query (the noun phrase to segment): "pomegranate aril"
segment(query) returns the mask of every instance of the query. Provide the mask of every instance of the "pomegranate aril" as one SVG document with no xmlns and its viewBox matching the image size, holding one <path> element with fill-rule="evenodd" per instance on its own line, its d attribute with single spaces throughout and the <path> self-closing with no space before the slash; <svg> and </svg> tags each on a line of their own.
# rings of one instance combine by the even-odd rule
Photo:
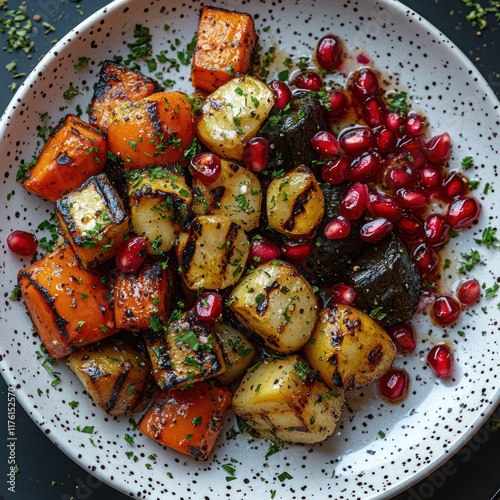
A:
<svg viewBox="0 0 500 500">
<path fill-rule="evenodd" d="M 434 163 L 443 163 L 447 161 L 450 156 L 451 144 L 451 139 L 448 133 L 444 132 L 433 137 L 427 142 L 425 151 L 429 160 Z"/>
<path fill-rule="evenodd" d="M 316 92 L 320 91 L 323 85 L 322 79 L 320 75 L 316 72 L 307 70 L 307 71 L 302 72 L 295 78 L 293 83 L 297 88 Z"/>
<path fill-rule="evenodd" d="M 436 271 L 439 261 L 438 257 L 434 249 L 425 243 L 422 243 L 415 248 L 413 252 L 413 259 L 421 276 L 427 276 L 432 275 Z"/>
<path fill-rule="evenodd" d="M 135 273 L 143 263 L 147 255 L 148 242 L 143 236 L 133 236 L 121 244 L 117 249 L 115 257 L 116 265 L 119 271 L 126 273 Z"/>
<path fill-rule="evenodd" d="M 460 314 L 461 310 L 460 304 L 452 297 L 448 295 L 441 295 L 435 299 L 432 305 L 431 310 L 431 315 L 434 319 L 439 325 L 444 326 L 449 325 L 455 322 L 458 318 Z"/>
<path fill-rule="evenodd" d="M 426 166 L 428 162 L 425 153 L 419 149 L 412 151 L 407 151 L 405 154 L 405 160 L 408 166 L 415 170 L 417 170 Z"/>
<path fill-rule="evenodd" d="M 335 136 L 331 132 L 327 131 L 318 131 L 310 140 L 312 147 L 320 154 L 326 156 L 333 156 L 338 152 L 339 148 L 339 142 Z"/>
<path fill-rule="evenodd" d="M 412 114 L 407 117 L 405 121 L 404 128 L 405 133 L 411 136 L 419 136 L 422 134 L 424 127 L 424 121 L 422 117 L 416 114 Z"/>
<path fill-rule="evenodd" d="M 367 127 L 358 127 L 354 128 L 351 128 L 341 132 L 339 139 L 340 144 L 345 153 L 352 155 L 359 155 L 369 150 L 372 145 L 372 131 Z"/>
<path fill-rule="evenodd" d="M 299 262 L 309 257 L 314 253 L 315 247 L 313 243 L 309 240 L 297 241 L 293 241 L 291 240 L 286 242 L 282 245 L 281 250 L 284 256 L 290 260 L 295 262 Z"/>
<path fill-rule="evenodd" d="M 473 198 L 467 197 L 453 202 L 449 205 L 446 216 L 453 228 L 460 228 L 471 225 L 474 222 L 479 218 L 481 211 L 481 207 L 478 201 Z"/>
<path fill-rule="evenodd" d="M 316 55 L 317 62 L 322 69 L 327 70 L 332 70 L 337 68 L 342 63 L 343 48 L 341 40 L 336 35 L 327 35 L 320 40 L 317 46 Z"/>
<path fill-rule="evenodd" d="M 221 174 L 221 161 L 219 157 L 213 153 L 207 152 L 195 154 L 191 160 L 189 168 L 192 175 L 204 185 L 209 185 L 215 182 Z"/>
<path fill-rule="evenodd" d="M 409 186 L 414 183 L 416 178 L 414 173 L 409 167 L 403 166 L 401 167 L 395 167 L 388 170 L 385 176 L 386 183 L 391 189 L 396 190 L 405 187 Z"/>
<path fill-rule="evenodd" d="M 411 210 L 419 210 L 423 209 L 427 206 L 428 200 L 426 193 L 422 189 L 418 188 L 402 188 L 397 190 L 395 194 L 398 202 L 401 207 Z"/>
<path fill-rule="evenodd" d="M 250 139 L 244 147 L 243 154 L 243 161 L 247 169 L 257 173 L 266 169 L 268 158 L 270 145 L 268 140 L 263 137 L 255 137 Z"/>
<path fill-rule="evenodd" d="M 194 308 L 194 313 L 201 322 L 207 325 L 213 325 L 220 316 L 222 312 L 223 302 L 221 295 L 215 292 L 203 292 L 197 299 Z"/>
<path fill-rule="evenodd" d="M 351 229 L 351 225 L 348 219 L 342 216 L 339 216 L 334 218 L 326 224 L 324 230 L 324 234 L 326 238 L 332 240 L 345 238 L 349 236 Z"/>
<path fill-rule="evenodd" d="M 356 72 L 350 83 L 349 88 L 354 98 L 361 104 L 365 99 L 378 93 L 380 89 L 378 78 L 374 71 L 368 68 L 362 68 Z"/>
<path fill-rule="evenodd" d="M 438 167 L 432 166 L 426 166 L 418 171 L 421 186 L 425 191 L 430 193 L 435 192 L 439 190 L 442 184 L 443 180 L 443 175 L 441 171 Z"/>
<path fill-rule="evenodd" d="M 346 96 L 343 91 L 338 89 L 334 89 L 329 92 L 328 97 L 328 112 L 330 119 L 334 121 L 341 119 L 346 112 L 348 105 L 348 101 Z"/>
<path fill-rule="evenodd" d="M 373 139 L 373 145 L 376 150 L 380 153 L 390 153 L 395 151 L 397 143 L 397 137 L 395 133 L 389 129 L 382 126 L 374 130 Z"/>
<path fill-rule="evenodd" d="M 369 200 L 368 209 L 372 217 L 383 217 L 393 223 L 397 222 L 402 217 L 402 210 L 394 198 L 390 196 L 371 192 L 369 195 Z"/>
<path fill-rule="evenodd" d="M 274 108 L 280 110 L 286 107 L 287 104 L 292 100 L 293 96 L 292 92 L 290 88 L 286 83 L 279 80 L 272 80 L 268 85 L 273 92 L 275 96 Z"/>
<path fill-rule="evenodd" d="M 354 303 L 355 298 L 356 294 L 354 289 L 350 286 L 343 283 L 333 284 L 330 288 L 330 294 L 331 292 L 333 302 L 339 304 L 350 305 Z"/>
<path fill-rule="evenodd" d="M 337 185 L 342 183 L 346 178 L 346 173 L 350 164 L 349 159 L 344 155 L 328 161 L 323 165 L 322 170 L 322 177 L 324 181 L 330 184 Z"/>
<path fill-rule="evenodd" d="M 440 195 L 441 199 L 449 202 L 458 197 L 462 196 L 466 192 L 468 187 L 466 182 L 462 176 L 456 172 L 453 172 L 449 177 L 444 180 L 442 187 L 440 191 Z"/>
<path fill-rule="evenodd" d="M 368 182 L 374 180 L 382 170 L 383 166 L 383 159 L 376 151 L 369 151 L 364 153 L 352 161 L 346 173 L 346 179 L 355 182 L 357 181 L 362 182 Z"/>
<path fill-rule="evenodd" d="M 416 349 L 416 344 L 415 331 L 412 325 L 408 323 L 402 323 L 396 325 L 390 326 L 387 330 L 387 332 L 395 344 L 399 352 L 406 353 L 412 352 Z"/>
<path fill-rule="evenodd" d="M 402 217 L 397 221 L 396 226 L 406 237 L 411 238 L 415 238 L 420 235 L 423 231 L 423 222 L 420 218 L 413 214 L 409 213 L 403 213 Z"/>
<path fill-rule="evenodd" d="M 438 246 L 442 245 L 447 242 L 450 234 L 451 226 L 448 221 L 443 215 L 439 214 L 430 214 L 424 221 L 424 231 L 427 243 L 432 246 Z"/>
<path fill-rule="evenodd" d="M 479 302 L 481 295 L 481 287 L 479 283 L 475 279 L 471 279 L 462 283 L 459 287 L 457 293 L 457 297 L 460 303 L 464 306 L 469 306 Z"/>
<path fill-rule="evenodd" d="M 399 135 L 403 132 L 404 128 L 405 120 L 397 111 L 389 111 L 385 118 L 385 124 L 388 129 Z"/>
<path fill-rule="evenodd" d="M 381 241 L 391 233 L 393 229 L 393 224 L 385 218 L 380 217 L 367 222 L 361 227 L 359 235 L 362 240 L 366 242 L 373 243 L 377 243 Z"/>
<path fill-rule="evenodd" d="M 7 238 L 7 245 L 10 251 L 18 255 L 26 257 L 32 256 L 35 252 L 37 248 L 38 244 L 36 237 L 32 234 L 28 232 L 20 230 L 16 230 L 11 232 Z"/>
<path fill-rule="evenodd" d="M 249 256 L 248 258 L 250 263 L 266 263 L 279 258 L 281 253 L 280 249 L 275 245 L 265 238 L 259 238 L 253 240 L 249 252 Z"/>
<path fill-rule="evenodd" d="M 404 398 L 408 392 L 409 384 L 409 377 L 405 370 L 399 369 L 391 369 L 378 379 L 378 385 L 380 393 L 387 399 L 392 402 L 396 402 Z"/>
<path fill-rule="evenodd" d="M 368 98 L 363 102 L 362 107 L 362 111 L 363 117 L 365 121 L 370 127 L 374 128 L 379 126 L 383 124 L 385 120 L 385 116 L 387 109 L 385 103 L 381 97 L 377 96 L 373 96 Z"/>
<path fill-rule="evenodd" d="M 447 377 L 451 374 L 453 367 L 454 361 L 452 353 L 449 347 L 445 344 L 438 344 L 433 347 L 429 352 L 427 356 L 427 361 L 430 366 L 438 377 Z"/>
<path fill-rule="evenodd" d="M 340 216 L 350 220 L 358 220 L 362 215 L 367 207 L 369 198 L 367 185 L 359 182 L 357 182 L 351 186 L 341 201 L 339 211 Z"/>
</svg>

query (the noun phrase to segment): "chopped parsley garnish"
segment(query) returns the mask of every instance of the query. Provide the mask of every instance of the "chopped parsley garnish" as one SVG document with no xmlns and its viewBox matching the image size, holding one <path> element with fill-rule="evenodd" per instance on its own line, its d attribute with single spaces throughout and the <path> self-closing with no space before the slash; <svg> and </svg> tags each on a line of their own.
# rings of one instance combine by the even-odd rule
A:
<svg viewBox="0 0 500 500">
<path fill-rule="evenodd" d="M 379 306 L 379 307 L 374 308 L 369 314 L 371 317 L 377 320 L 381 320 L 385 318 L 387 315 L 387 313 L 383 312 L 383 306 Z"/>
<path fill-rule="evenodd" d="M 461 260 L 459 261 L 458 272 L 462 274 L 466 272 L 471 271 L 476 264 L 481 263 L 484 265 L 481 260 L 481 257 L 478 251 L 473 249 L 468 253 L 461 253 Z"/>
<path fill-rule="evenodd" d="M 393 111 L 399 112 L 401 116 L 405 116 L 408 112 L 409 108 L 407 101 L 407 92 L 396 92 L 388 96 L 388 110 Z"/>
</svg>

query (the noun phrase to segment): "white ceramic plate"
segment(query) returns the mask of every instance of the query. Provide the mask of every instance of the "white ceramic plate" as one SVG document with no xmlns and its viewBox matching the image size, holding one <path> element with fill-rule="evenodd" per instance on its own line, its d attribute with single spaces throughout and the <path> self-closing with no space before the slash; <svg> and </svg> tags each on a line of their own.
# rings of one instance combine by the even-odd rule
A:
<svg viewBox="0 0 500 500">
<path fill-rule="evenodd" d="M 4 296 L 1 313 L 0 360 L 6 383 L 18 386 L 16 395 L 35 422 L 69 456 L 104 481 L 127 494 L 143 498 L 162 497 L 174 493 L 183 498 L 270 498 L 273 489 L 277 498 L 384 498 L 403 490 L 432 471 L 463 445 L 474 433 L 499 402 L 498 364 L 499 360 L 498 298 L 484 299 L 479 307 L 462 316 L 457 326 L 443 330 L 432 326 L 423 316 L 416 322 L 419 338 L 416 355 L 397 358 L 396 365 L 406 367 L 412 379 L 410 395 L 401 405 L 390 405 L 378 398 L 373 385 L 350 395 L 350 406 L 332 438 L 316 447 L 291 446 L 265 460 L 269 442 L 250 441 L 244 436 L 227 442 L 223 433 L 233 426 L 230 418 L 210 460 L 201 464 L 164 448 L 130 428 L 128 418 L 106 418 L 84 393 L 79 382 L 61 361 L 54 368 L 61 373 L 61 384 L 51 388 L 52 379 L 35 356 L 39 343 L 21 303 L 8 301 L 19 267 L 28 265 L 2 246 L 0 278 Z M 468 252 L 485 226 L 499 226 L 498 173 L 499 143 L 497 135 L 500 118 L 498 103 L 491 90 L 464 55 L 428 23 L 396 1 L 336 2 L 317 0 L 278 2 L 263 0 L 256 2 L 219 1 L 215 4 L 254 13 L 264 47 L 274 45 L 294 56 L 309 55 L 324 32 L 337 32 L 351 52 L 360 47 L 399 88 L 407 90 L 414 104 L 429 116 L 432 133 L 448 131 L 454 140 L 451 168 L 458 168 L 462 157 L 474 155 L 476 166 L 468 176 L 482 180 L 476 193 L 485 208 L 480 224 L 449 244 L 448 256 L 453 260 L 447 280 L 451 287 L 456 279 L 456 264 L 461 251 Z M 25 81 L 2 118 L 0 152 L 2 179 L 0 190 L 0 223 L 2 244 L 13 229 L 33 229 L 52 212 L 52 205 L 26 193 L 15 180 L 18 163 L 36 153 L 40 114 L 49 112 L 49 124 L 54 125 L 62 114 L 61 105 L 73 111 L 78 103 L 85 110 L 101 61 L 116 54 L 125 55 L 136 22 L 149 27 L 154 36 L 155 52 L 167 50 L 177 37 L 183 49 L 195 31 L 201 1 L 147 0 L 119 0 L 87 19 L 52 50 Z M 425 356 L 432 345 L 444 339 L 454 348 L 457 368 L 449 381 L 438 380 L 425 365 Z M 500 280 L 498 266 L 475 266 L 474 276 L 489 286 Z M 190 91 L 187 66 L 179 73 L 171 73 L 178 89 Z M 61 96 L 72 84 L 84 93 L 67 104 Z M 73 69 L 80 56 L 89 56 L 91 64 L 83 70 Z M 234 465 L 236 481 L 226 482 L 225 463 Z M 486 262 L 493 262 L 495 250 L 479 249 Z M 76 431 L 76 426 L 94 425 L 93 436 Z M 493 186 L 487 195 L 481 194 L 487 181 Z M 67 403 L 75 399 L 81 403 L 74 411 Z M 133 447 L 123 437 L 127 433 L 135 438 Z M 293 478 L 280 481 L 278 476 L 286 471 Z M 139 458 L 136 463 L 125 454 L 130 451 Z M 158 454 L 156 463 L 147 458 L 149 454 Z"/>
</svg>

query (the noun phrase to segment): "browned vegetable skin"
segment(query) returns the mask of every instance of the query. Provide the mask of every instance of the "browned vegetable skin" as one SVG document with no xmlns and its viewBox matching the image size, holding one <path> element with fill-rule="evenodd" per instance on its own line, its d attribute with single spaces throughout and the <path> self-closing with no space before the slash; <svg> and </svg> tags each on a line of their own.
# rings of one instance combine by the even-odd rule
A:
<svg viewBox="0 0 500 500">
<path fill-rule="evenodd" d="M 69 114 L 62 120 L 47 141 L 39 154 L 35 165 L 28 170 L 22 183 L 23 187 L 30 192 L 54 202 L 65 193 L 77 189 L 85 180 L 101 172 L 105 165 L 108 151 L 106 137 L 101 131 L 85 122 L 75 115 Z"/>
<path fill-rule="evenodd" d="M 99 74 L 99 78 L 90 104 L 89 113 L 89 123 L 97 127 L 106 132 L 108 127 L 108 123 L 113 110 L 120 102 L 134 102 L 160 91 L 161 87 L 158 82 L 138 71 L 131 70 L 122 64 L 108 60 L 103 63 Z"/>
<path fill-rule="evenodd" d="M 79 379 L 94 402 L 106 413 L 113 416 L 122 414 L 129 411 L 135 411 L 142 401 L 144 395 L 147 391 L 150 378 L 150 366 L 148 356 L 135 348 L 121 337 L 115 337 L 102 342 L 85 347 L 69 356 L 67 364 Z"/>
<path fill-rule="evenodd" d="M 61 358 L 84 346 L 98 341 L 114 334 L 116 330 L 113 311 L 108 298 L 109 290 L 101 280 L 102 276 L 96 272 L 84 268 L 71 247 L 66 246 L 49 254 L 41 260 L 20 271 L 18 275 L 19 288 L 29 314 L 39 334 L 40 338 L 50 355 L 57 359 Z"/>
<path fill-rule="evenodd" d="M 117 247 L 122 243 L 126 235 L 130 230 L 130 221 L 119 196 L 105 174 L 102 173 L 89 179 L 78 189 L 69 193 L 56 202 L 56 214 L 64 237 L 68 240 L 79 257 L 86 266 L 92 266 L 102 263 L 115 255 Z"/>
<path fill-rule="evenodd" d="M 115 319 L 117 328 L 133 331 L 147 330 L 151 328 L 151 319 L 154 318 L 165 325 L 172 310 L 172 301 L 175 293 L 172 272 L 162 267 L 162 262 L 145 262 L 136 273 L 132 274 L 119 272 L 113 287 Z"/>
</svg>

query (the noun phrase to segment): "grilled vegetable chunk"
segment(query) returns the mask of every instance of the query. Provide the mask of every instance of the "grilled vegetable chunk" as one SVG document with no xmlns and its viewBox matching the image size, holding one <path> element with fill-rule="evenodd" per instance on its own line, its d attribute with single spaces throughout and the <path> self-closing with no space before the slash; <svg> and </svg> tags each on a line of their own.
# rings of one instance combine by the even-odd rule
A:
<svg viewBox="0 0 500 500">
<path fill-rule="evenodd" d="M 332 387 L 342 387 L 347 388 L 360 387 L 380 377 L 390 369 L 396 353 L 396 349 L 390 337 L 380 325 L 367 315 L 353 307 L 338 304 L 334 304 L 320 312 L 318 323 L 309 341 L 304 347 L 304 353 L 311 366 L 318 370 L 325 383 Z"/>
<path fill-rule="evenodd" d="M 354 289 L 356 293 L 355 305 L 360 309 L 369 312 L 377 310 L 380 323 L 386 327 L 409 320 L 416 311 L 422 292 L 420 277 L 415 264 L 404 244 L 393 234 L 382 242 L 371 248 L 354 262 L 347 274 L 347 281 Z"/>
<path fill-rule="evenodd" d="M 69 356 L 66 363 L 77 376 L 94 402 L 98 406 L 106 413 L 113 416 L 122 414 L 129 411 L 134 411 L 141 402 L 148 385 L 150 367 L 147 355 L 139 351 L 121 338 L 113 339 L 86 347 Z"/>
<path fill-rule="evenodd" d="M 219 88 L 207 97 L 200 114 L 195 120 L 197 136 L 203 144 L 221 157 L 232 160 L 242 160 L 244 145 L 255 136 L 262 122 L 266 119 L 274 104 L 275 98 L 274 94 L 265 83 L 253 77 L 247 75 L 235 78 Z"/>
<path fill-rule="evenodd" d="M 252 363 L 255 353 L 255 349 L 251 343 L 241 334 L 236 329 L 229 325 L 218 321 L 212 328 L 212 333 L 216 334 L 223 352 L 227 367 L 225 372 L 216 378 L 222 383 L 227 385 L 243 374 Z"/>
<path fill-rule="evenodd" d="M 223 355 L 217 339 L 209 331 L 204 324 L 200 322 L 192 311 L 188 311 L 166 328 L 157 321 L 151 323 L 155 330 L 148 331 L 145 335 L 146 345 L 151 359 L 152 373 L 158 385 L 163 389 L 168 389 L 174 387 L 181 387 L 199 381 L 215 377 L 223 373 L 226 367 Z"/>
<path fill-rule="evenodd" d="M 313 234 L 323 217 L 325 204 L 323 193 L 310 169 L 303 165 L 274 180 L 269 185 L 267 192 L 267 218 L 271 228 L 290 237 L 307 237 Z"/>
<path fill-rule="evenodd" d="M 59 359 L 84 346 L 112 335 L 116 332 L 113 312 L 108 298 L 109 290 L 101 281 L 101 276 L 95 272 L 84 268 L 71 247 L 67 246 L 53 252 L 29 267 L 20 271 L 18 275 L 19 287 L 28 312 L 48 353 L 54 358 Z"/>
<path fill-rule="evenodd" d="M 101 172 L 105 165 L 107 154 L 107 142 L 103 133 L 74 115 L 69 114 L 61 121 L 42 148 L 35 165 L 28 170 L 22 183 L 23 187 L 30 192 L 54 202 L 65 193 L 77 189 L 88 178 Z"/>
<path fill-rule="evenodd" d="M 129 199 L 132 224 L 136 234 L 144 236 L 150 244 L 149 253 L 160 253 L 169 251 L 186 221 L 187 216 L 192 203 L 192 194 L 182 174 L 166 168 L 157 167 L 131 175 L 131 183 L 129 189 Z"/>
<path fill-rule="evenodd" d="M 290 353 L 298 350 L 305 344 L 314 328 L 317 317 L 317 301 L 312 287 L 300 274 L 295 267 L 282 261 L 275 260 L 257 267 L 253 272 L 242 279 L 234 289 L 230 297 L 230 307 L 240 320 L 254 332 L 261 337 L 270 348 L 282 353 Z"/>
<path fill-rule="evenodd" d="M 140 431 L 163 445 L 170 447 L 180 452 L 191 456 L 196 460 L 206 460 L 211 452 L 222 429 L 227 411 L 230 405 L 232 396 L 229 389 L 204 382 L 198 382 L 188 389 L 182 391 L 176 390 L 167 390 L 160 393 L 156 400 L 143 417 L 138 425 Z"/>
<path fill-rule="evenodd" d="M 108 143 L 110 151 L 119 156 L 127 167 L 133 169 L 141 169 L 150 166 L 173 165 L 183 159 L 185 150 L 191 145 L 195 136 L 191 113 L 191 104 L 186 95 L 180 92 L 159 92 L 133 103 L 123 103 L 114 108 L 108 124 Z"/>
<path fill-rule="evenodd" d="M 125 236 L 130 230 L 130 223 L 129 218 L 124 209 L 121 199 L 106 175 L 102 173 L 89 179 L 78 189 L 69 193 L 57 201 L 55 212 L 64 236 L 70 243 L 82 262 L 87 266 L 93 266 L 101 263 L 114 256 L 117 248 L 123 241 Z"/>
<path fill-rule="evenodd" d="M 221 159 L 221 172 L 217 180 L 208 186 L 202 183 L 194 177 L 193 184 L 193 211 L 198 215 L 211 214 L 225 216 L 242 226 L 247 232 L 255 229 L 259 224 L 261 212 L 262 196 L 262 190 L 260 182 L 255 174 L 233 162 Z"/>
<path fill-rule="evenodd" d="M 117 328 L 133 331 L 145 330 L 151 328 L 151 318 L 155 318 L 165 325 L 172 310 L 172 306 L 174 293 L 172 275 L 167 269 L 163 269 L 162 262 L 145 262 L 136 273 L 130 274 L 119 272 L 113 287 L 115 320 Z"/>
<path fill-rule="evenodd" d="M 232 406 L 235 413 L 244 420 L 263 437 L 291 442 L 312 444 L 324 440 L 333 433 L 344 405 L 344 395 L 342 390 L 333 391 L 321 381 L 316 372 L 299 355 L 291 355 L 284 359 L 275 359 L 259 363 L 249 370 L 233 397 Z"/>
<path fill-rule="evenodd" d="M 190 290 L 211 289 L 224 289 L 236 283 L 242 274 L 249 254 L 249 244 L 247 236 L 240 226 L 226 217 L 216 216 L 198 216 L 190 224 L 180 235 L 175 249 L 180 266 L 180 271 L 185 284 Z"/>
<path fill-rule="evenodd" d="M 119 63 L 107 60 L 103 63 L 99 74 L 99 78 L 90 104 L 89 113 L 89 123 L 106 132 L 113 109 L 123 102 L 129 103 L 134 102 L 160 91 L 160 85 L 154 79 L 150 78 L 138 71 L 134 71 Z"/>
<path fill-rule="evenodd" d="M 254 22 L 250 15 L 223 9 L 205 6 L 202 10 L 198 27 L 196 44 L 193 55 L 191 79 L 194 87 L 202 91 L 210 93 L 233 78 L 236 74 L 249 72 L 255 47 L 258 38 L 254 28 Z"/>
</svg>

